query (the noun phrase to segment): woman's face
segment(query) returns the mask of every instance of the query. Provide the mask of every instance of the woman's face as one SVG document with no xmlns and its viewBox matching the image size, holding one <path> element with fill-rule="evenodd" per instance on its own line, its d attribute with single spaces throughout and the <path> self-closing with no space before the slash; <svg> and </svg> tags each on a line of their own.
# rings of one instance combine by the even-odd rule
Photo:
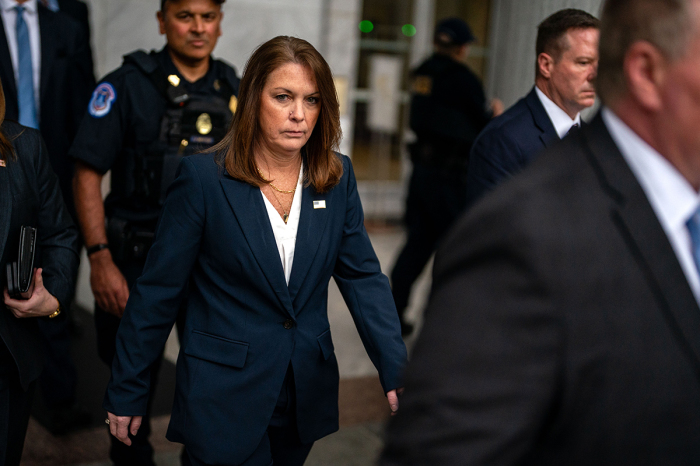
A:
<svg viewBox="0 0 700 466">
<path fill-rule="evenodd" d="M 310 68 L 296 63 L 286 63 L 275 70 L 269 75 L 262 92 L 259 117 L 259 123 L 262 133 L 259 140 L 262 147 L 276 155 L 285 156 L 293 156 L 298 155 L 301 149 L 306 143 L 312 133 L 320 112 L 320 96 L 313 73 Z"/>
</svg>

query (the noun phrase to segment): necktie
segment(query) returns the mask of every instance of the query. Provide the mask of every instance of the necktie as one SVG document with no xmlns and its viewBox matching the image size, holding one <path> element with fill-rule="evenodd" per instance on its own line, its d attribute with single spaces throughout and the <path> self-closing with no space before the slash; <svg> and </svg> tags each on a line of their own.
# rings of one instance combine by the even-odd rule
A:
<svg viewBox="0 0 700 466">
<path fill-rule="evenodd" d="M 575 134 L 579 129 L 580 127 L 578 123 L 574 123 L 570 128 L 565 136 L 572 135 L 570 134 Z"/>
<path fill-rule="evenodd" d="M 15 7 L 16 11 L 16 33 L 18 53 L 18 81 L 17 85 L 18 91 L 19 117 L 19 123 L 25 126 L 34 128 L 38 128 L 37 112 L 34 88 L 31 50 L 30 46 L 29 33 L 27 25 L 23 17 L 24 7 L 20 5 Z"/>
<path fill-rule="evenodd" d="M 691 243 L 692 253 L 695 263 L 697 269 L 700 273 L 700 208 L 698 208 L 693 214 L 686 222 L 686 226 L 690 234 L 691 239 Z"/>
</svg>

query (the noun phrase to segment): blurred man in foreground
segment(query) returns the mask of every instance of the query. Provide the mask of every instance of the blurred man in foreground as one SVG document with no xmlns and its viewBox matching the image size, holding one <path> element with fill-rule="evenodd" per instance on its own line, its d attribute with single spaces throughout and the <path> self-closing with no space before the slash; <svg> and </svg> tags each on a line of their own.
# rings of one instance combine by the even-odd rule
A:
<svg viewBox="0 0 700 466">
<path fill-rule="evenodd" d="M 530 168 L 479 202 L 458 225 L 437 254 L 433 294 L 408 373 L 402 410 L 390 425 L 383 464 L 691 465 L 700 459 L 700 194 L 700 0 L 608 0 L 603 9 L 598 88 L 604 107 L 587 128 L 548 149 Z"/>
</svg>

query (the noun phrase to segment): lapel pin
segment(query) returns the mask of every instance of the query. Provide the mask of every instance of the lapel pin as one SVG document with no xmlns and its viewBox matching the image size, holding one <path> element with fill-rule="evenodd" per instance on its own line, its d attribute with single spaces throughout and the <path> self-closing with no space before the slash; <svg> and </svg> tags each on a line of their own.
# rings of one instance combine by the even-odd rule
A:
<svg viewBox="0 0 700 466">
<path fill-rule="evenodd" d="M 6 161 L 4 159 L 0 159 L 0 167 L 6 167 Z"/>
<path fill-rule="evenodd" d="M 317 200 L 313 201 L 313 208 L 316 209 L 324 209 L 326 208 L 326 204 L 325 200 Z"/>
</svg>

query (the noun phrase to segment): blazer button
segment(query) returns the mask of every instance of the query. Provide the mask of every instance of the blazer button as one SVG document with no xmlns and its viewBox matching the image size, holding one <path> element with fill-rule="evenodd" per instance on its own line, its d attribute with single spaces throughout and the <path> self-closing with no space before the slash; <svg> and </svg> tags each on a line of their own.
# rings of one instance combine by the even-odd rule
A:
<svg viewBox="0 0 700 466">
<path fill-rule="evenodd" d="M 289 319 L 285 321 L 283 325 L 285 329 L 291 329 L 293 326 L 293 321 Z"/>
</svg>

